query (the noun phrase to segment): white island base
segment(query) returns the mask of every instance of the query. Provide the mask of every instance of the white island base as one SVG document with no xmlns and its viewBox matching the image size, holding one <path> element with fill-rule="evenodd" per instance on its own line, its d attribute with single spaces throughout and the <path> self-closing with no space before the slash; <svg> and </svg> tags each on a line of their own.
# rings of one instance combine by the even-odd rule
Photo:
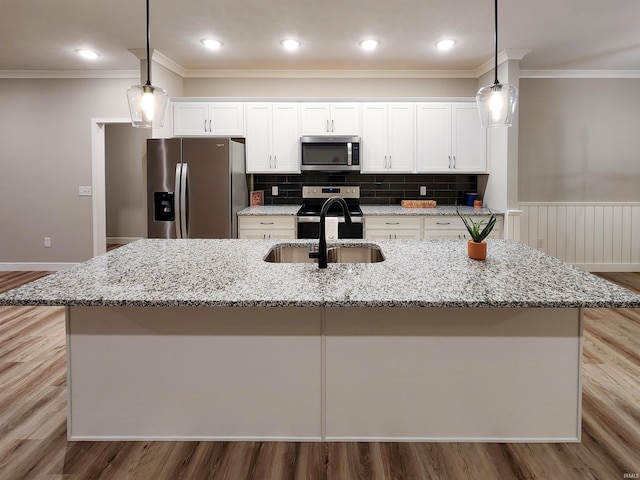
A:
<svg viewBox="0 0 640 480">
<path fill-rule="evenodd" d="M 68 403 L 68 439 L 73 440 L 142 440 L 451 441 L 580 442 L 582 329 L 580 308 L 343 308 L 129 307 L 67 307 Z"/>
</svg>

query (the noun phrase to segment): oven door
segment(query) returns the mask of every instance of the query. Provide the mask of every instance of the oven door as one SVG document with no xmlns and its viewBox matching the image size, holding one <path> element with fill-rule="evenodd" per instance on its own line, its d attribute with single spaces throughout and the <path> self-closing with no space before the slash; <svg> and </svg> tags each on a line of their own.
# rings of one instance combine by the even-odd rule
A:
<svg viewBox="0 0 640 480">
<path fill-rule="evenodd" d="M 318 239 L 319 235 L 320 225 L 318 217 L 298 217 L 297 230 L 297 239 Z M 345 224 L 343 217 L 340 217 L 340 220 L 338 224 L 338 239 L 364 239 L 362 218 L 352 218 L 352 224 Z"/>
</svg>

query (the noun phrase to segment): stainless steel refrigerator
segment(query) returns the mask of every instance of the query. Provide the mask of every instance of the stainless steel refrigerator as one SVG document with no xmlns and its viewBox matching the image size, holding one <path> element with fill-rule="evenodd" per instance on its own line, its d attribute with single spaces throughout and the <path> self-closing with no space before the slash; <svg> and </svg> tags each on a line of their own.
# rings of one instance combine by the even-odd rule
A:
<svg viewBox="0 0 640 480">
<path fill-rule="evenodd" d="M 237 212 L 248 206 L 248 189 L 245 165 L 245 150 L 243 140 L 224 138 L 172 138 L 170 139 L 147 139 L 147 180 L 148 238 L 237 238 Z"/>
</svg>

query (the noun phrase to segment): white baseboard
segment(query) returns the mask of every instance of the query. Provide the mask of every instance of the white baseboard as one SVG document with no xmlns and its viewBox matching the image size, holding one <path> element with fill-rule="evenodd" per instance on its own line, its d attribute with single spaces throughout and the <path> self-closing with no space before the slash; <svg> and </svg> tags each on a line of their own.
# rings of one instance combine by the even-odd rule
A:
<svg viewBox="0 0 640 480">
<path fill-rule="evenodd" d="M 79 264 L 72 262 L 63 263 L 45 262 L 0 262 L 0 271 L 57 271 L 62 270 Z"/>
<path fill-rule="evenodd" d="M 109 244 L 120 244 L 118 245 L 126 244 L 134 242 L 143 238 L 144 237 L 107 237 L 106 239 L 106 243 Z"/>
<path fill-rule="evenodd" d="M 595 264 L 573 264 L 577 267 L 583 270 L 590 272 L 640 272 L 640 263 L 619 264 L 621 263 L 603 264 Z"/>
</svg>

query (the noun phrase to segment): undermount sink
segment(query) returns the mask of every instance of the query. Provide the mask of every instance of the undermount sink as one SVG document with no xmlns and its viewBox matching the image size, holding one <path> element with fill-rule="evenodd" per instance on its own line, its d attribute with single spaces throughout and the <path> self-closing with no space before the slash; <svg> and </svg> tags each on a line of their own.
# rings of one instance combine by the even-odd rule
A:
<svg viewBox="0 0 640 480">
<path fill-rule="evenodd" d="M 360 245 L 335 245 L 327 247 L 327 259 L 328 263 L 375 263 L 384 261 L 385 258 L 379 246 L 374 244 Z M 318 259 L 309 258 L 310 245 L 300 245 L 280 244 L 272 247 L 264 258 L 264 261 L 274 263 L 317 263 Z"/>
</svg>

